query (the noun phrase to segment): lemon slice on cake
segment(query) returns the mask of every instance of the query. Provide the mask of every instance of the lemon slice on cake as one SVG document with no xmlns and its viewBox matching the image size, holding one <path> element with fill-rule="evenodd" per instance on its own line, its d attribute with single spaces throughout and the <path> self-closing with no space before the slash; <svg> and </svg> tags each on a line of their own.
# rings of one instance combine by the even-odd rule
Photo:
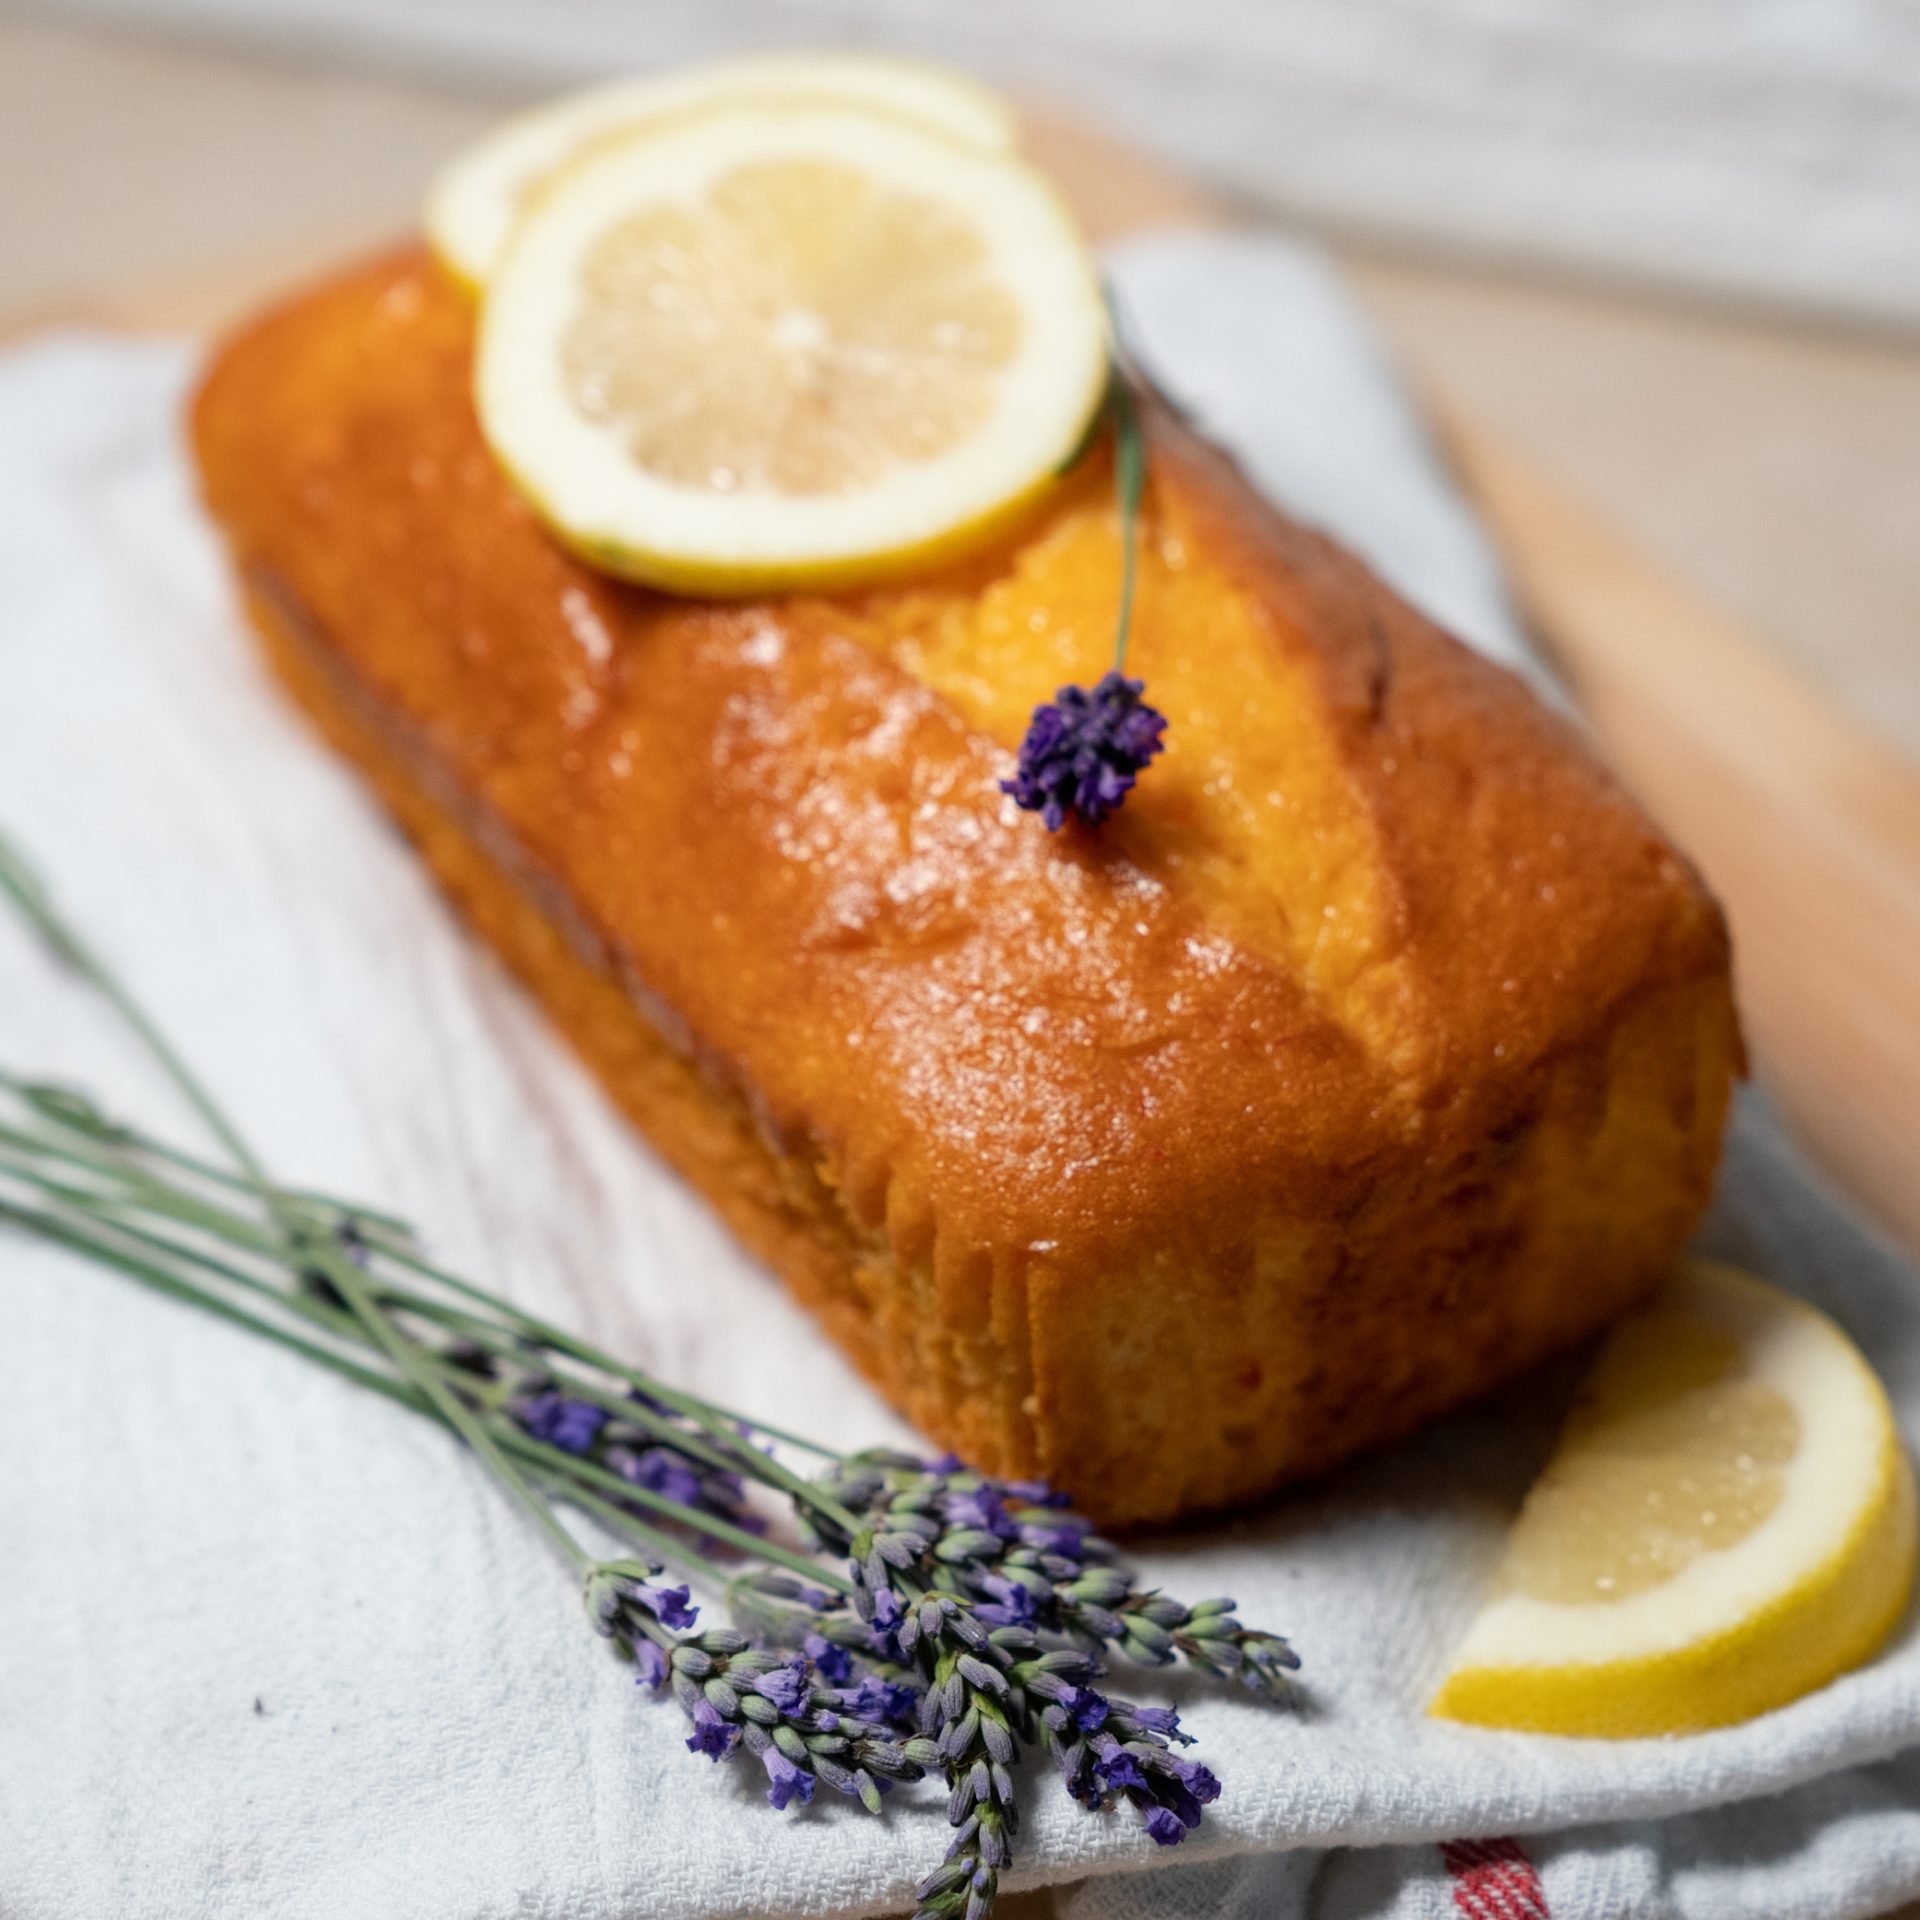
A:
<svg viewBox="0 0 1920 1920">
<path fill-rule="evenodd" d="M 638 76 L 587 89 L 510 118 L 447 165 L 432 184 L 426 212 L 427 233 L 437 255 L 455 276 L 476 289 L 487 281 L 519 216 L 539 184 L 597 139 L 667 117 L 720 106 L 784 100 L 838 103 L 909 120 L 969 147 L 990 152 L 1013 152 L 1019 141 L 1013 110 L 998 96 L 946 70 L 903 59 L 848 54 L 786 54 L 727 60 L 669 74 Z"/>
<path fill-rule="evenodd" d="M 1108 378 L 1105 315 L 1090 255 L 1052 186 L 1018 157 L 969 148 L 903 120 L 837 106 L 783 103 L 714 108 L 591 149 L 540 191 L 489 282 L 482 307 L 474 378 L 481 425 L 497 457 L 557 537 L 597 567 L 675 590 L 719 595 L 871 579 L 951 556 L 1003 526 L 1052 481 L 1083 438 Z"/>
<path fill-rule="evenodd" d="M 1880 1382 L 1839 1328 L 1806 1305 L 1732 1268 L 1692 1262 L 1653 1304 L 1618 1325 L 1604 1346 L 1551 1460 L 1520 1511 L 1490 1601 L 1473 1625 L 1431 1710 L 1437 1715 L 1492 1726 L 1595 1737 L 1664 1735 L 1729 1724 L 1785 1704 L 1872 1656 L 1904 1612 L 1915 1569 L 1915 1500 L 1912 1474 Z"/>
</svg>

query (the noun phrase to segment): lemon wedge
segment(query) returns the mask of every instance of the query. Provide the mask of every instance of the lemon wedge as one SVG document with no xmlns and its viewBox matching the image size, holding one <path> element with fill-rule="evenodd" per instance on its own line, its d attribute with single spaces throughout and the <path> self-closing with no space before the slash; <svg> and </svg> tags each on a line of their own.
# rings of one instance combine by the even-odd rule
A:
<svg viewBox="0 0 1920 1920">
<path fill-rule="evenodd" d="M 1604 1345 L 1552 1459 L 1522 1505 L 1489 1601 L 1472 1626 L 1431 1709 L 1438 1716 L 1498 1727 L 1608 1737 L 1666 1735 L 1730 1724 L 1786 1704 L 1873 1656 L 1905 1609 L 1915 1570 L 1915 1493 L 1912 1473 L 1881 1384 L 1853 1345 L 1824 1315 L 1734 1268 L 1692 1262 L 1651 1305 L 1619 1324 Z"/>
<path fill-rule="evenodd" d="M 724 108 L 675 119 L 589 151 L 547 185 L 516 229 L 482 299 L 474 380 L 480 423 L 496 456 L 556 536 L 594 566 L 674 590 L 719 595 L 871 579 L 946 558 L 997 530 L 1051 482 L 1082 440 L 1108 377 L 1105 313 L 1088 251 L 1052 186 L 1018 157 L 968 148 L 908 122 L 846 108 L 788 103 Z"/>
<path fill-rule="evenodd" d="M 456 277 L 476 289 L 486 282 L 520 213 L 541 182 L 600 138 L 675 115 L 724 105 L 796 100 L 856 106 L 915 122 L 969 147 L 989 152 L 1013 152 L 1019 140 L 1013 111 L 999 96 L 941 68 L 907 60 L 865 55 L 787 54 L 720 61 L 663 75 L 637 76 L 586 89 L 508 119 L 445 167 L 432 184 L 426 210 L 427 235 L 438 257 Z"/>
</svg>

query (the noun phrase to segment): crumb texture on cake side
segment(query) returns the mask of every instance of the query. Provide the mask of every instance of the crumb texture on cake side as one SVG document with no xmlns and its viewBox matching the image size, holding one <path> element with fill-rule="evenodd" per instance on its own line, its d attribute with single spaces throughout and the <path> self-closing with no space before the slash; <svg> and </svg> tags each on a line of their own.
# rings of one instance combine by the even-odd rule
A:
<svg viewBox="0 0 1920 1920">
<path fill-rule="evenodd" d="M 909 585 L 722 605 L 673 599 L 596 576 L 549 541 L 491 461 L 472 416 L 470 308 L 425 258 L 409 251 L 361 267 L 263 318 L 220 351 L 194 409 L 202 478 L 275 668 L 326 733 L 368 775 L 468 918 L 516 969 L 636 1122 L 918 1426 L 989 1469 L 1047 1473 L 1109 1524 L 1157 1520 L 1243 1499 L 1418 1423 L 1590 1331 L 1657 1281 L 1705 1204 L 1739 1049 L 1722 917 L 1696 877 L 1554 716 L 1395 597 L 1349 556 L 1265 507 L 1221 458 L 1157 416 L 1131 670 L 1170 718 L 1167 753 L 1101 833 L 1048 835 L 996 790 L 1032 705 L 1106 665 L 1120 568 L 1105 452 L 1097 449 L 1029 524 L 990 553 Z"/>
</svg>

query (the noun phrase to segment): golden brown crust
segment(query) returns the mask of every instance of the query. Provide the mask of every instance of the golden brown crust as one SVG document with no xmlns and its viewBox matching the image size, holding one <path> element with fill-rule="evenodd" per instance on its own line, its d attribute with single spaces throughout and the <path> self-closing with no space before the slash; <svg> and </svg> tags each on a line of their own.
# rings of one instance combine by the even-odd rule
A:
<svg viewBox="0 0 1920 1920">
<path fill-rule="evenodd" d="M 1722 920 L 1695 878 L 1555 717 L 1388 593 L 1350 557 L 1261 507 L 1221 459 L 1158 419 L 1135 663 L 1172 719 L 1170 751 L 1102 834 L 1048 836 L 997 793 L 1023 710 L 1061 678 L 1096 673 L 1116 570 L 1098 455 L 1003 549 L 913 587 L 729 606 L 680 602 L 610 582 L 565 557 L 535 525 L 485 454 L 467 399 L 470 316 L 429 265 L 410 254 L 375 264 L 264 320 L 221 355 L 195 410 L 204 483 L 289 681 L 401 813 L 456 896 L 535 987 L 641 1123 L 921 1425 L 993 1466 L 1048 1469 L 1110 1519 L 1158 1517 L 1244 1495 L 1403 1426 L 1585 1331 L 1652 1281 L 1703 1205 L 1736 1050 Z"/>
</svg>

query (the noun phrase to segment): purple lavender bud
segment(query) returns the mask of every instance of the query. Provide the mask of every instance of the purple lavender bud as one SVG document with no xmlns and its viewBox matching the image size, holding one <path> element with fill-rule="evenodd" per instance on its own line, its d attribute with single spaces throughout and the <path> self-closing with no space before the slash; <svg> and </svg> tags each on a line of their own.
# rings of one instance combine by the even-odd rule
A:
<svg viewBox="0 0 1920 1920">
<path fill-rule="evenodd" d="M 974 1686 L 996 1695 L 1005 1695 L 1009 1690 L 1009 1683 L 1005 1675 L 997 1668 L 969 1653 L 962 1653 L 957 1660 L 955 1671 Z"/>
<path fill-rule="evenodd" d="M 716 1763 L 730 1753 L 741 1737 L 739 1728 L 729 1723 L 705 1699 L 696 1702 L 692 1710 L 693 1733 L 685 1743 L 689 1751 L 706 1754 Z"/>
<path fill-rule="evenodd" d="M 972 1744 L 980 1725 L 980 1716 L 977 1708 L 970 1705 L 962 1717 L 949 1723 L 940 1734 L 938 1743 L 945 1758 L 951 1761 L 958 1761 Z"/>
<path fill-rule="evenodd" d="M 622 1477 L 656 1495 L 689 1506 L 700 1505 L 703 1490 L 698 1476 L 683 1458 L 662 1447 L 650 1447 L 638 1453 L 624 1451 L 612 1464 Z"/>
<path fill-rule="evenodd" d="M 976 1797 L 972 1773 L 970 1769 L 954 1779 L 947 1807 L 947 1815 L 950 1826 L 960 1826 L 970 1815 L 970 1810 L 974 1809 Z"/>
<path fill-rule="evenodd" d="M 924 1903 L 941 1893 L 963 1886 L 973 1877 L 974 1869 L 970 1861 L 959 1861 L 950 1859 L 922 1880 L 916 1890 L 916 1898 Z"/>
<path fill-rule="evenodd" d="M 818 1633 L 808 1633 L 803 1640 L 804 1651 L 821 1677 L 832 1685 L 843 1685 L 852 1678 L 852 1660 L 848 1651 L 834 1644 Z"/>
<path fill-rule="evenodd" d="M 1177 1711 L 1170 1708 L 1133 1706 L 1128 1710 L 1134 1723 L 1144 1729 L 1170 1739 L 1181 1740 L 1190 1739 L 1181 1732 Z"/>
<path fill-rule="evenodd" d="M 539 1442 L 570 1453 L 583 1454 L 589 1451 L 609 1416 L 603 1409 L 589 1402 L 567 1398 L 551 1390 L 537 1395 L 513 1408 L 514 1415 L 529 1436 Z"/>
<path fill-rule="evenodd" d="M 1130 1583 L 1126 1577 L 1113 1568 L 1095 1567 L 1086 1570 L 1071 1585 L 1067 1597 L 1081 1605 L 1109 1609 L 1123 1603 L 1130 1591 Z M 1117 1625 L 1111 1632 L 1118 1633 Z"/>
<path fill-rule="evenodd" d="M 1101 1734 L 1095 1740 L 1095 1772 L 1108 1790 L 1118 1790 L 1131 1787 L 1144 1788 L 1149 1784 L 1137 1761 L 1109 1735 Z"/>
<path fill-rule="evenodd" d="M 950 1525 L 962 1530 L 976 1530 L 1003 1540 L 1017 1538 L 1020 1530 L 1018 1525 L 1007 1512 L 1000 1492 L 991 1486 L 983 1486 L 950 1496 L 945 1503 L 945 1512 Z"/>
<path fill-rule="evenodd" d="M 1195 1800 L 1202 1804 L 1209 1804 L 1218 1799 L 1221 1791 L 1220 1782 L 1207 1766 L 1201 1763 L 1174 1758 L 1171 1763 L 1178 1779 Z"/>
<path fill-rule="evenodd" d="M 989 1640 L 988 1630 L 971 1612 L 955 1607 L 951 1600 L 943 1596 L 940 1602 L 922 1601 L 920 1612 L 923 1630 L 930 1635 L 938 1631 L 942 1624 L 967 1648 L 977 1651 L 986 1647 Z M 930 1617 L 929 1608 L 935 1609 Z"/>
<path fill-rule="evenodd" d="M 1041 812 L 1048 831 L 1058 830 L 1071 812 L 1093 828 L 1120 805 L 1142 771 L 1162 749 L 1167 719 L 1141 699 L 1145 684 L 1109 670 L 1092 689 L 1071 685 L 1060 688 L 1052 702 L 1036 707 L 1020 747 L 1015 775 L 999 785 L 1024 810 Z"/>
<path fill-rule="evenodd" d="M 1202 1811 L 1198 1800 L 1183 1786 L 1175 1781 L 1161 1781 L 1158 1791 L 1161 1804 L 1171 1810 L 1187 1829 L 1195 1829 L 1202 1823 Z"/>
<path fill-rule="evenodd" d="M 890 1632 L 898 1627 L 903 1617 L 903 1611 L 898 1598 L 889 1585 L 879 1584 L 872 1588 L 873 1624 L 883 1632 Z"/>
<path fill-rule="evenodd" d="M 797 1766 L 774 1746 L 769 1746 L 760 1756 L 771 1783 L 766 1797 L 775 1810 L 783 1810 L 795 1796 L 804 1804 L 811 1803 L 815 1782 L 813 1774 Z"/>
<path fill-rule="evenodd" d="M 1022 1617 L 1011 1609 L 991 1604 L 984 1604 L 977 1608 L 978 1618 L 990 1627 L 997 1629 L 1020 1626 Z"/>
<path fill-rule="evenodd" d="M 987 1865 L 997 1869 L 1010 1865 L 1011 1853 L 1004 1826 L 1000 1821 L 989 1816 L 982 1819 L 979 1846 L 980 1855 Z"/>
<path fill-rule="evenodd" d="M 1019 1537 L 1022 1544 L 1039 1553 L 1048 1554 L 1077 1564 L 1081 1557 L 1087 1530 L 1083 1524 L 1068 1521 L 1049 1524 L 1023 1522 L 1019 1528 Z"/>
<path fill-rule="evenodd" d="M 754 1691 L 769 1701 L 784 1714 L 796 1713 L 805 1705 L 809 1690 L 809 1678 L 807 1666 L 803 1660 L 795 1659 L 753 1679 L 751 1685 Z"/>
<path fill-rule="evenodd" d="M 641 1638 L 634 1643 L 633 1656 L 637 1684 L 650 1688 L 658 1688 L 667 1677 L 667 1664 L 661 1649 L 652 1640 Z"/>
<path fill-rule="evenodd" d="M 992 1603 L 976 1606 L 976 1617 L 992 1627 L 1022 1626 L 1033 1619 L 1036 1611 L 1033 1594 L 1022 1584 L 991 1572 L 978 1576 L 977 1585 L 992 1597 Z"/>
<path fill-rule="evenodd" d="M 1062 1507 L 1068 1504 L 1070 1497 L 1054 1489 L 1045 1480 L 1028 1479 L 1003 1482 L 1003 1491 L 1007 1496 L 1029 1505 L 1048 1507 Z"/>
<path fill-rule="evenodd" d="M 916 1731 L 919 1736 L 931 1737 L 937 1734 L 945 1721 L 944 1700 L 945 1689 L 941 1686 L 930 1686 L 922 1693 L 916 1709 Z"/>
<path fill-rule="evenodd" d="M 1246 1665 L 1246 1677 L 1250 1684 L 1265 1684 L 1278 1691 L 1284 1688 L 1287 1675 L 1301 1667 L 1300 1657 L 1283 1638 L 1254 1631 L 1244 1631 L 1242 1649 Z"/>
<path fill-rule="evenodd" d="M 915 1688 L 867 1675 L 862 1677 L 856 1688 L 839 1694 L 839 1703 L 850 1716 L 868 1721 L 906 1726 L 913 1724 L 920 1697 Z"/>
<path fill-rule="evenodd" d="M 647 1583 L 638 1588 L 636 1598 L 650 1610 L 663 1626 L 673 1630 L 684 1630 L 694 1625 L 698 1615 L 698 1608 L 690 1603 L 690 1589 L 684 1584 L 672 1588 Z"/>
<path fill-rule="evenodd" d="M 1156 1806 L 1149 1810 L 1146 1816 L 1145 1825 L 1148 1835 L 1157 1845 L 1165 1847 L 1177 1845 L 1184 1839 L 1186 1830 L 1178 1817 L 1167 1809 Z"/>
<path fill-rule="evenodd" d="M 1069 1688 L 1067 1695 L 1062 1696 L 1061 1704 L 1066 1707 L 1076 1727 L 1083 1733 L 1096 1733 L 1104 1724 L 1110 1711 L 1110 1704 L 1104 1696 L 1092 1688 Z"/>
</svg>

